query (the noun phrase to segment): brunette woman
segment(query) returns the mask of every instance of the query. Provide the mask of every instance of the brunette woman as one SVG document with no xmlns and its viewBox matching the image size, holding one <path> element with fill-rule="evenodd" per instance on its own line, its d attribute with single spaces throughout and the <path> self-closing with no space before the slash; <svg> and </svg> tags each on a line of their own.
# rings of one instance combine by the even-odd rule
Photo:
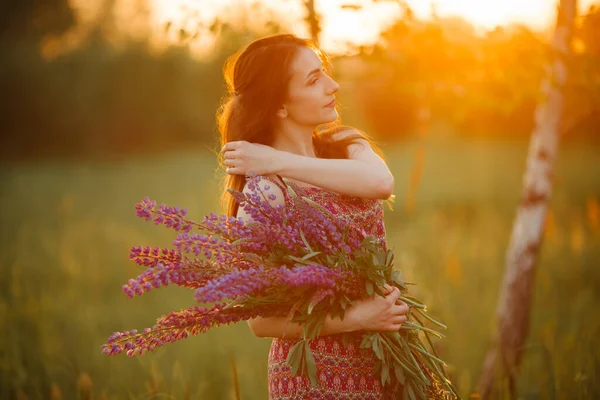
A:
<svg viewBox="0 0 600 400">
<path fill-rule="evenodd" d="M 245 176 L 249 172 L 261 175 L 261 183 L 269 183 L 268 196 L 273 205 L 288 204 L 290 197 L 281 177 L 286 177 L 295 190 L 321 204 L 340 217 L 358 233 L 375 237 L 386 245 L 385 229 L 383 221 L 383 201 L 393 194 L 394 180 L 377 147 L 364 133 L 348 127 L 326 127 L 339 120 L 336 108 L 336 94 L 340 86 L 328 73 L 328 60 L 324 52 L 308 40 L 287 34 L 280 34 L 256 40 L 227 60 L 223 71 L 229 91 L 217 115 L 221 137 L 223 161 L 227 174 L 224 187 L 247 192 Z M 268 358 L 268 390 L 270 399 L 384 399 L 393 398 L 388 389 L 381 386 L 380 378 L 373 370 L 375 357 L 370 350 L 359 349 L 363 331 L 397 331 L 406 320 L 408 306 L 399 300 L 399 289 L 386 286 L 386 297 L 378 296 L 362 299 L 349 308 L 343 320 L 329 317 L 323 327 L 320 336 L 310 344 L 318 367 L 320 386 L 314 388 L 306 377 L 292 375 L 285 361 L 290 349 L 301 337 L 302 325 L 287 323 L 285 318 L 256 318 L 249 321 L 250 330 L 257 336 L 273 338 Z M 225 189 L 223 196 L 223 205 L 228 216 L 249 217 Z M 342 334 L 349 338 L 346 347 L 342 341 Z"/>
</svg>

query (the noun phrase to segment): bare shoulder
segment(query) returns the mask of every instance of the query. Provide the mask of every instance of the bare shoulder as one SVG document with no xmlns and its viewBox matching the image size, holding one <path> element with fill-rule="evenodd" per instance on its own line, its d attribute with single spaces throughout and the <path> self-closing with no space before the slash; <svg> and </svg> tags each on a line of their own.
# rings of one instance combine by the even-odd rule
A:
<svg viewBox="0 0 600 400">
<path fill-rule="evenodd" d="M 279 204 L 284 205 L 284 195 L 281 187 L 282 183 L 277 176 L 273 175 L 262 175 L 258 177 L 259 193 L 262 192 L 266 200 L 267 200 L 273 205 L 277 205 Z M 255 188 L 251 187 L 249 179 L 247 180 L 242 191 L 245 193 L 251 194 Z"/>
<path fill-rule="evenodd" d="M 285 206 L 285 198 L 282 190 L 274 181 L 279 179 L 275 176 L 259 176 L 259 180 L 255 182 L 259 185 L 258 192 L 261 196 L 262 200 L 266 200 L 274 207 L 281 205 Z M 247 180 L 242 190 L 243 193 L 248 194 L 253 194 L 257 189 L 254 185 L 250 185 L 251 181 Z M 245 221 L 253 220 L 252 219 L 249 214 L 245 211 L 243 207 L 239 207 L 237 211 L 237 217 L 241 217 Z"/>
<path fill-rule="evenodd" d="M 369 143 L 368 142 L 365 137 L 365 134 L 359 130 L 351 127 L 344 127 L 338 131 L 332 132 L 331 138 L 335 141 L 344 140 L 348 138 L 357 138 L 357 140 L 365 143 Z"/>
<path fill-rule="evenodd" d="M 371 144 L 367 139 L 364 133 L 357 129 L 350 127 L 343 127 L 345 128 L 332 134 L 331 137 L 334 142 L 341 141 L 352 138 L 352 140 L 347 146 L 350 158 L 354 158 L 357 154 L 362 152 L 372 150 Z"/>
</svg>

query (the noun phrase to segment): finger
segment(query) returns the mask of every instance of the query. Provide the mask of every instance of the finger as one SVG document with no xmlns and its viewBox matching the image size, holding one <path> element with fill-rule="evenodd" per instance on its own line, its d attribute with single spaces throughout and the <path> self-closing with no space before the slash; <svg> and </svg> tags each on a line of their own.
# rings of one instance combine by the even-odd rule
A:
<svg viewBox="0 0 600 400">
<path fill-rule="evenodd" d="M 398 310 L 400 313 L 405 314 L 409 313 L 410 309 L 408 305 L 408 304 L 405 303 L 399 300 L 395 304 L 399 307 Z"/>
<path fill-rule="evenodd" d="M 393 304 L 397 301 L 400 296 L 400 291 L 397 287 L 393 287 L 393 289 L 392 291 L 387 297 L 392 303 Z"/>
<path fill-rule="evenodd" d="M 394 304 L 394 308 L 393 310 L 395 314 L 406 314 L 410 312 L 410 308 L 406 303 L 402 302 L 399 304 Z"/>
<path fill-rule="evenodd" d="M 224 158 L 238 158 L 240 154 L 239 153 L 237 150 L 228 150 L 223 153 Z"/>
<path fill-rule="evenodd" d="M 390 321 L 392 324 L 397 325 L 404 324 L 407 320 L 407 319 L 406 315 L 400 315 L 392 318 Z"/>
<path fill-rule="evenodd" d="M 233 175 L 241 174 L 245 174 L 244 173 L 240 168 L 233 167 L 229 167 L 225 169 L 226 173 Z"/>
<path fill-rule="evenodd" d="M 233 159 L 225 159 L 224 162 L 225 165 L 231 167 L 236 167 L 237 161 Z"/>
<path fill-rule="evenodd" d="M 388 327 L 387 327 L 386 331 L 393 332 L 398 332 L 400 329 L 402 325 L 403 324 L 393 324 Z"/>
<path fill-rule="evenodd" d="M 383 291 L 384 295 L 385 295 L 389 294 L 392 290 L 392 287 L 388 284 L 387 283 L 383 285 Z"/>
<path fill-rule="evenodd" d="M 222 148 L 221 150 L 222 152 L 230 150 L 234 150 L 237 149 L 239 142 L 237 141 L 226 142 L 225 144 Z"/>
</svg>

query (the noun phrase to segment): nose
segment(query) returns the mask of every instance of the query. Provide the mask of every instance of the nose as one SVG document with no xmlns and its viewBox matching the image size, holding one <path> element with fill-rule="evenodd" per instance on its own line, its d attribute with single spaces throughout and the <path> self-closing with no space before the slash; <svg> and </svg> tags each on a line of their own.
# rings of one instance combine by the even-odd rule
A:
<svg viewBox="0 0 600 400">
<path fill-rule="evenodd" d="M 337 92 L 339 89 L 339 85 L 333 78 L 329 77 L 330 81 L 331 81 L 329 87 L 329 93 L 327 94 L 332 94 Z"/>
</svg>

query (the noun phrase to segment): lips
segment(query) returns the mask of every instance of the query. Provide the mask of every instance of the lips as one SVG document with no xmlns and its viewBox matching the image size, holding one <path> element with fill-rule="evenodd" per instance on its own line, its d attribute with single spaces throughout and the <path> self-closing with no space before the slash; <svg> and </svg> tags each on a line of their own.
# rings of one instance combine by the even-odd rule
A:
<svg viewBox="0 0 600 400">
<path fill-rule="evenodd" d="M 324 107 L 326 107 L 333 108 L 335 105 L 335 99 L 333 100 Z"/>
</svg>

